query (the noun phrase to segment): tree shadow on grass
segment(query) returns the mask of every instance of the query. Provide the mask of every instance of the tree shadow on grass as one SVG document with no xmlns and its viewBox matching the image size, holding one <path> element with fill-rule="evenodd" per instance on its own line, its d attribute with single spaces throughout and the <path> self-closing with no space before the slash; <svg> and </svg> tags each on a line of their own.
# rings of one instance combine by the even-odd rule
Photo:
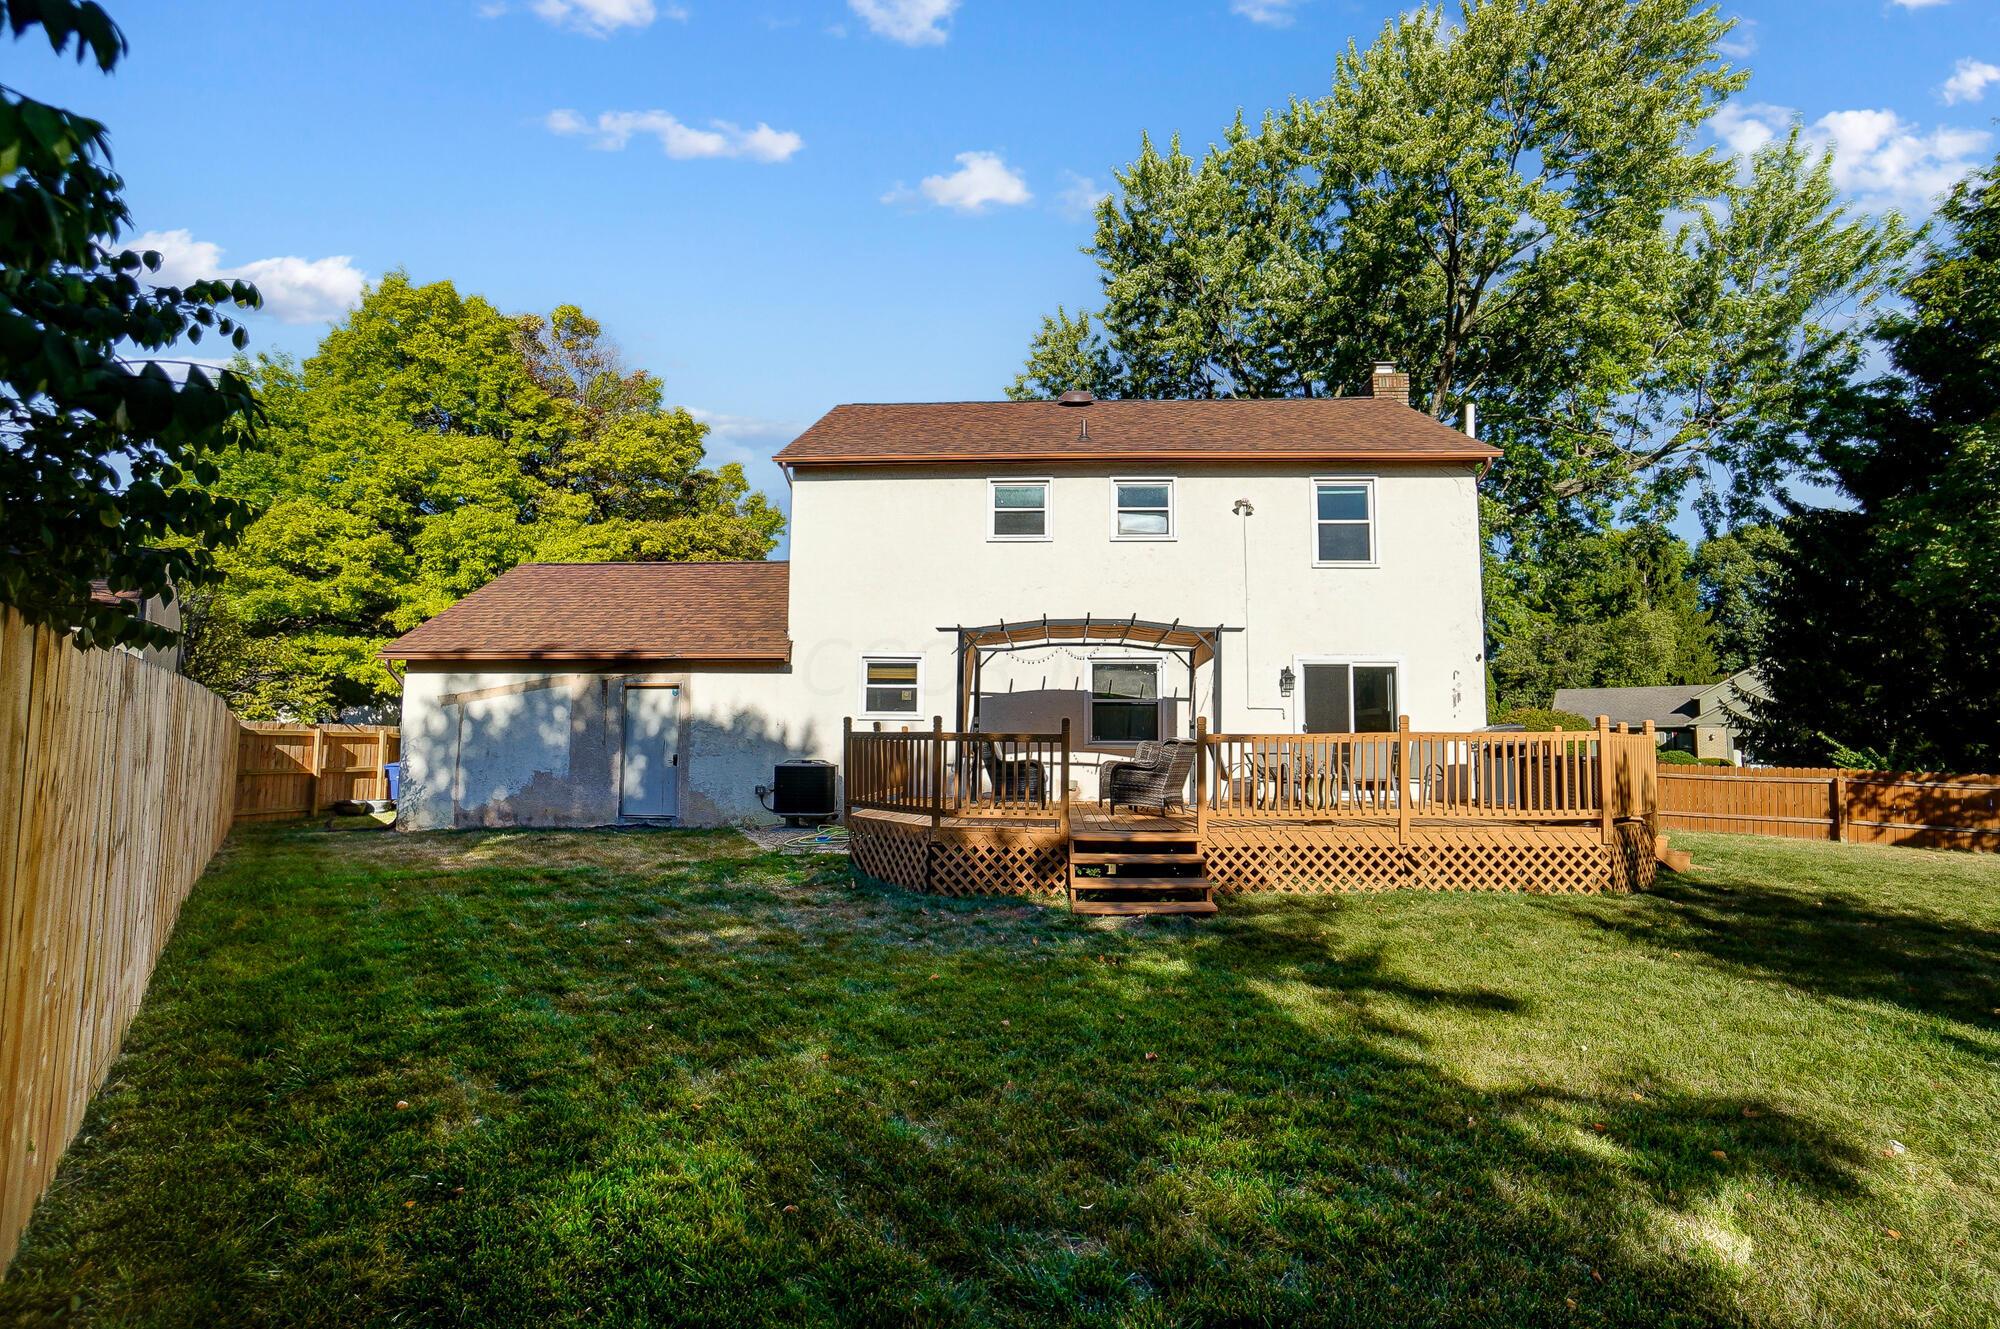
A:
<svg viewBox="0 0 2000 1329">
<path fill-rule="evenodd" d="M 1654 1074 L 1602 1093 L 1546 1081 L 1482 1088 L 1427 1058 L 1422 1011 L 1473 1017 L 1497 1038 L 1530 1007 L 1505 990 L 1407 976 L 1382 946 L 1344 942 L 1327 901 L 1243 909 L 1199 925 L 1101 930 L 1063 912 L 848 888 L 809 865 L 766 856 L 671 863 L 644 878 L 567 861 L 498 863 L 423 876 L 262 878 L 250 853 L 223 898 L 199 898 L 112 1088 L 67 1167 L 72 1182 L 0 1296 L 0 1309 L 56 1319 L 80 1290 L 85 1321 L 537 1324 L 1698 1324 L 1742 1322 L 1729 1189 L 1749 1177 L 1807 1200 L 1853 1196 L 1862 1159 L 1822 1128 L 1749 1099 L 1693 1094 Z"/>
<path fill-rule="evenodd" d="M 1780 981 L 1815 996 L 1881 1003 L 1988 1031 L 2000 1028 L 2000 933 L 1965 921 L 1870 906 L 1842 891 L 1804 892 L 1665 874 L 1641 909 L 1590 915 L 1590 924 L 1631 941 L 1662 949 L 1696 952 L 1745 976 Z M 1952 1038 L 1956 1045 L 1989 1059 L 1998 1055 L 1993 1039 Z"/>
</svg>

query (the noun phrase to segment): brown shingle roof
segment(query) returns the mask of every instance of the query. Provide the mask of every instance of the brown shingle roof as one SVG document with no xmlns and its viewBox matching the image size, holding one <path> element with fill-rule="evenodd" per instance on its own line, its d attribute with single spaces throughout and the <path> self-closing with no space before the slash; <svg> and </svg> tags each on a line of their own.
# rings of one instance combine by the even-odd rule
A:
<svg viewBox="0 0 2000 1329">
<path fill-rule="evenodd" d="M 1076 407 L 1048 401 L 837 405 L 777 455 L 775 460 L 791 466 L 1001 461 L 1124 461 L 1180 459 L 1374 461 L 1485 461 L 1499 452 L 1393 399 L 1362 396 L 1337 398 L 1233 399 L 1181 401 L 1107 400 Z"/>
<path fill-rule="evenodd" d="M 425 661 L 478 660 L 697 660 L 784 663 L 788 658 L 788 564 L 784 562 L 690 563 L 524 564 L 507 572 L 384 648 L 384 658 Z"/>
</svg>

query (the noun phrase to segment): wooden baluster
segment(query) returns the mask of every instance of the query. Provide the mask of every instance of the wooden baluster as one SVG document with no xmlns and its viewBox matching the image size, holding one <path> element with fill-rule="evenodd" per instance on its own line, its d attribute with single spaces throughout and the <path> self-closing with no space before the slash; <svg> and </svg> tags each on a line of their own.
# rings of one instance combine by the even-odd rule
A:
<svg viewBox="0 0 2000 1329">
<path fill-rule="evenodd" d="M 1607 846 L 1613 843 L 1612 753 L 1611 748 L 1612 733 L 1608 715 L 1598 715 L 1596 719 L 1596 728 L 1598 759 L 1598 791 L 1600 828 L 1603 841 Z"/>
<path fill-rule="evenodd" d="M 1411 745 L 1409 740 L 1410 724 L 1408 715 L 1399 715 L 1398 722 L 1396 767 L 1391 782 L 1395 787 L 1397 807 L 1397 829 L 1399 846 L 1408 844 L 1411 814 L 1407 783 L 1409 777 L 1408 760 Z"/>
</svg>

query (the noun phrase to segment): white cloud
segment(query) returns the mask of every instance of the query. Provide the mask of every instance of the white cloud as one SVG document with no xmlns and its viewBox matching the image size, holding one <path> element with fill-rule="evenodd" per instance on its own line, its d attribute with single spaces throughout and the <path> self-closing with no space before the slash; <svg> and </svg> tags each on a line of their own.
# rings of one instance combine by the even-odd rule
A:
<svg viewBox="0 0 2000 1329">
<path fill-rule="evenodd" d="M 1990 137 L 1983 131 L 1943 126 L 1925 133 L 1888 109 L 1836 112 L 1822 117 L 1812 125 L 1813 134 L 1835 147 L 1834 179 L 1838 186 L 1868 204 L 1927 206 L 1976 166 L 1975 156 L 1983 151 Z"/>
<path fill-rule="evenodd" d="M 1724 103 L 1710 121 L 1710 128 L 1720 142 L 1736 155 L 1748 157 L 1767 144 L 1787 133 L 1791 124 L 1798 118 L 1798 113 L 1790 108 L 1762 103 L 1738 103 L 1733 101 Z"/>
<path fill-rule="evenodd" d="M 530 0 L 529 9 L 548 22 L 599 37 L 607 36 L 621 27 L 645 28 L 662 15 L 683 22 L 689 15 L 679 4 L 668 3 L 663 10 L 652 0 Z M 489 4 L 481 13 L 498 13 L 502 7 Z"/>
<path fill-rule="evenodd" d="M 124 247 L 137 251 L 155 250 L 162 255 L 162 267 L 149 279 L 159 284 L 179 286 L 209 278 L 240 279 L 254 283 L 263 297 L 263 311 L 286 323 L 309 324 L 331 321 L 358 303 L 367 279 L 347 255 L 313 259 L 288 256 L 266 258 L 231 267 L 222 263 L 223 249 L 213 242 L 195 239 L 187 229 L 147 232 L 131 239 Z"/>
<path fill-rule="evenodd" d="M 1906 9 L 1920 9 L 1940 6 L 1949 2 L 1949 0 L 1891 0 L 1894 4 Z"/>
<path fill-rule="evenodd" d="M 947 40 L 949 21 L 960 5 L 960 0 L 849 0 L 849 7 L 878 35 L 911 46 L 942 44 Z"/>
<path fill-rule="evenodd" d="M 724 120 L 710 120 L 708 128 L 695 128 L 660 110 L 603 112 L 593 122 L 571 108 L 552 110 L 543 121 L 551 133 L 567 136 L 590 135 L 596 148 L 608 151 L 623 150 L 636 135 L 656 137 L 668 158 L 681 159 L 744 158 L 765 163 L 782 163 L 803 148 L 803 138 L 795 132 L 775 130 L 761 121 L 750 130 Z"/>
<path fill-rule="evenodd" d="M 1812 145 L 1834 149 L 1834 184 L 1863 207 L 1924 210 L 1976 166 L 1991 137 L 1986 131 L 1942 125 L 1927 131 L 1885 108 L 1832 112 L 1805 126 L 1805 137 Z M 1725 105 L 1710 123 L 1714 133 L 1732 152 L 1746 156 L 1784 135 L 1802 118 L 1791 108 L 1755 103 L 1746 105 Z"/>
<path fill-rule="evenodd" d="M 1289 26 L 1295 19 L 1295 9 L 1306 0 L 1231 0 L 1231 11 L 1256 23 L 1269 26 Z"/>
<path fill-rule="evenodd" d="M 1956 64 L 1954 72 L 1941 88 L 1943 98 L 1947 105 L 1982 101 L 1988 86 L 2000 80 L 2000 67 L 1991 63 L 1970 58 L 1962 58 Z"/>
<path fill-rule="evenodd" d="M 920 197 L 935 205 L 973 214 L 981 213 L 990 205 L 1013 206 L 1030 202 L 1033 197 L 1022 175 L 1007 165 L 999 154 L 985 151 L 967 151 L 954 156 L 960 168 L 953 172 L 925 177 L 914 193 L 899 183 L 882 197 L 884 203 L 906 203 Z"/>
<path fill-rule="evenodd" d="M 1110 191 L 1098 185 L 1094 179 L 1072 172 L 1065 172 L 1066 185 L 1057 196 L 1056 207 L 1061 214 L 1073 220 L 1082 220 L 1094 216 L 1097 204 L 1110 195 Z"/>
<path fill-rule="evenodd" d="M 1725 55 L 1735 59 L 1745 59 L 1755 54 L 1759 46 L 1756 30 L 1758 26 L 1757 19 L 1739 16 L 1734 19 L 1734 26 L 1728 36 L 1718 43 L 1718 49 Z"/>
</svg>

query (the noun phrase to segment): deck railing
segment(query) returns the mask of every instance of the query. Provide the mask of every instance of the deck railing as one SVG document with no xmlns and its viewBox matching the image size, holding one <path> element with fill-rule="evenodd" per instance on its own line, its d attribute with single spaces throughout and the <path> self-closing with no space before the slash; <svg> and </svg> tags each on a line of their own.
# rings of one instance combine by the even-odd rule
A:
<svg viewBox="0 0 2000 1329">
<path fill-rule="evenodd" d="M 1071 751 L 1068 721 L 1055 733 L 947 732 L 938 717 L 928 730 L 885 730 L 879 722 L 867 729 L 855 728 L 850 719 L 844 729 L 846 807 L 916 813 L 940 820 L 946 815 L 979 814 L 1045 816 L 1068 820 Z"/>
<path fill-rule="evenodd" d="M 1213 818 L 1325 822 L 1394 820 L 1404 830 L 1414 821 L 1473 823 L 1599 823 L 1609 838 L 1614 819 L 1657 815 L 1654 735 L 1614 729 L 1603 719 L 1594 730 L 1553 732 L 1417 732 L 1404 719 L 1396 732 L 1364 734 L 1210 734 L 1197 725 L 1197 758 L 1188 793 L 1190 810 L 1202 824 Z M 955 815 L 1026 815 L 1069 821 L 1072 747 L 1068 723 L 1055 733 L 946 732 L 938 718 L 927 731 L 845 727 L 845 806 L 912 813 L 938 820 Z"/>
<path fill-rule="evenodd" d="M 1400 732 L 1352 735 L 1214 735 L 1207 738 L 1205 805 L 1212 815 L 1311 820 L 1377 819 L 1398 814 L 1406 804 L 1412 816 L 1431 819 L 1588 821 L 1598 818 L 1604 804 L 1603 755 L 1596 732 L 1460 734 Z"/>
</svg>

